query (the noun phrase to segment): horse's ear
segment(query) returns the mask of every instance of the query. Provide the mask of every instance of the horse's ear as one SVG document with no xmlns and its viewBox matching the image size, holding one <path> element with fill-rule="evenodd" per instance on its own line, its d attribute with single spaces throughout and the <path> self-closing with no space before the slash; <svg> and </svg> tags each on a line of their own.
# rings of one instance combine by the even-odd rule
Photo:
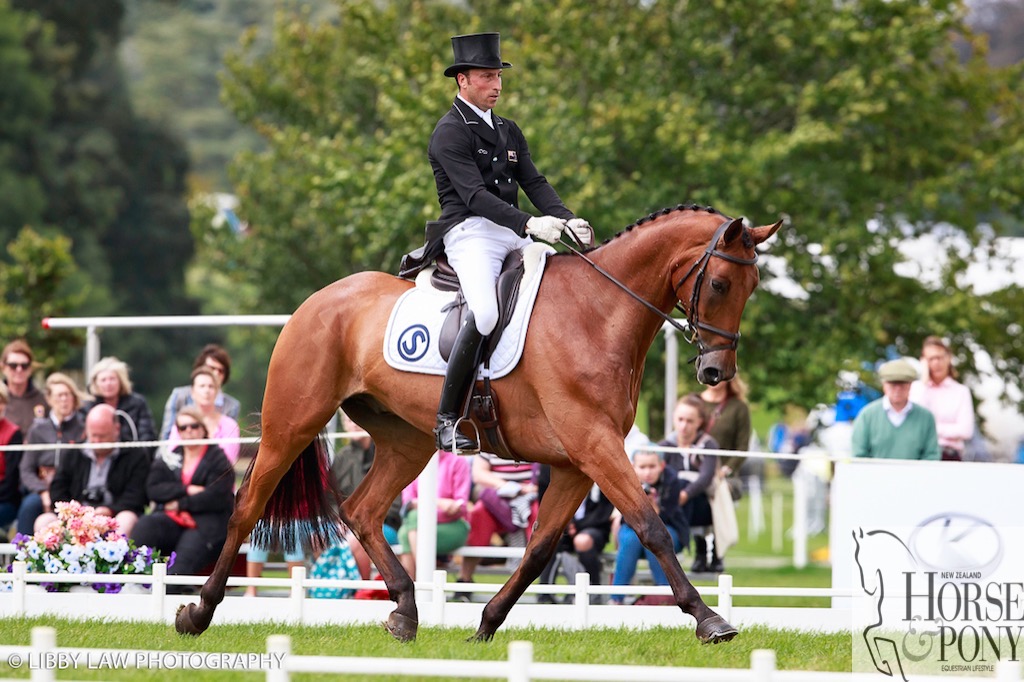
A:
<svg viewBox="0 0 1024 682">
<path fill-rule="evenodd" d="M 750 229 L 750 233 L 756 245 L 762 243 L 776 233 L 783 224 L 783 220 L 781 219 L 772 225 L 762 226 Z"/>
<path fill-rule="evenodd" d="M 724 243 L 728 244 L 741 235 L 744 229 L 743 220 L 742 218 L 736 218 L 731 221 L 724 232 L 723 239 Z"/>
</svg>

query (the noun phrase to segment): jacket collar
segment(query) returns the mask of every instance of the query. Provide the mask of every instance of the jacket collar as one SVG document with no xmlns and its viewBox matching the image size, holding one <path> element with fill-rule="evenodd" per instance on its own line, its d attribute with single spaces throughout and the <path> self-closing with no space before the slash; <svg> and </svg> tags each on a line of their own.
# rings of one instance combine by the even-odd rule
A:
<svg viewBox="0 0 1024 682">
<path fill-rule="evenodd" d="M 496 145 L 506 138 L 504 121 L 491 111 L 492 120 L 495 125 L 494 130 L 489 126 L 462 100 L 456 97 L 453 103 L 452 111 L 455 117 L 469 127 L 477 135 L 492 145 Z"/>
</svg>

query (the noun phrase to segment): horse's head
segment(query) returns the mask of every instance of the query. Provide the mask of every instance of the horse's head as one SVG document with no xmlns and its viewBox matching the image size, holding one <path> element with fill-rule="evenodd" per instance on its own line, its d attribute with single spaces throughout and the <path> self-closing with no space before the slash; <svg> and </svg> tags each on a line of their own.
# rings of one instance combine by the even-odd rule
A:
<svg viewBox="0 0 1024 682">
<path fill-rule="evenodd" d="M 698 382 L 714 385 L 732 378 L 736 370 L 736 350 L 739 338 L 739 324 L 746 303 L 759 281 L 756 247 L 776 232 L 782 224 L 781 220 L 774 224 L 753 228 L 746 228 L 740 219 L 725 218 L 716 228 L 702 254 L 690 265 L 681 262 L 672 275 L 676 295 L 683 307 L 698 350 L 696 358 L 696 371 Z"/>
</svg>

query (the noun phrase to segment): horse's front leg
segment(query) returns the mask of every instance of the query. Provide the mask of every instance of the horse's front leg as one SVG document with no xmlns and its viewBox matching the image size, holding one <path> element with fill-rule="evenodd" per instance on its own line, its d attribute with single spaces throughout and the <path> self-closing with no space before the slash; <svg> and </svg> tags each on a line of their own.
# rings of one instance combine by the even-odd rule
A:
<svg viewBox="0 0 1024 682">
<path fill-rule="evenodd" d="M 684 612 L 694 617 L 697 622 L 696 635 L 703 643 L 715 643 L 732 640 L 738 631 L 706 605 L 683 571 L 676 555 L 673 541 L 663 522 L 643 491 L 636 474 L 625 455 L 619 455 L 613 458 L 600 460 L 603 466 L 598 467 L 589 462 L 586 468 L 607 496 L 622 514 L 623 520 L 633 528 L 642 544 L 655 555 L 667 578 L 677 604 Z"/>
<path fill-rule="evenodd" d="M 508 581 L 484 608 L 480 625 L 472 639 L 479 641 L 489 641 L 526 589 L 541 573 L 552 557 L 565 528 L 592 485 L 592 481 L 573 466 L 552 468 L 551 483 L 543 497 L 538 514 L 538 523 L 526 548 L 524 558 Z"/>
</svg>

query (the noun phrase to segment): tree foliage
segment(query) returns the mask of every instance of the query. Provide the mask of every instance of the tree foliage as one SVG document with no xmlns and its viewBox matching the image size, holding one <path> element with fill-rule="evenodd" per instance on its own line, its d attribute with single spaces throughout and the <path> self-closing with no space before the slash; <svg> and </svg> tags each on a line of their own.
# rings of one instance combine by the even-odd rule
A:
<svg viewBox="0 0 1024 682">
<path fill-rule="evenodd" d="M 961 285 L 970 258 L 950 257 L 939 287 L 893 273 L 902 258 L 895 246 L 907 236 L 953 227 L 976 244 L 1003 229 L 1024 196 L 1024 121 L 1020 65 L 995 69 L 987 64 L 985 41 L 967 28 L 963 3 L 944 0 L 661 2 L 611 0 L 495 3 L 400 0 L 378 3 L 337 0 L 338 18 L 325 23 L 282 11 L 274 24 L 271 50 L 256 50 L 253 33 L 228 60 L 223 97 L 239 118 L 265 138 L 267 151 L 240 155 L 232 169 L 250 230 L 243 237 L 193 222 L 204 264 L 244 294 L 243 307 L 260 312 L 290 310 L 309 293 L 337 278 L 363 269 L 395 270 L 401 254 L 421 243 L 423 222 L 437 215 L 436 195 L 425 151 L 431 130 L 454 96 L 453 82 L 440 74 L 451 59 L 449 35 L 487 30 L 501 30 L 503 58 L 511 62 L 498 112 L 519 122 L 531 143 L 535 160 L 570 206 L 607 236 L 651 210 L 692 200 L 763 224 L 785 215 L 788 224 L 769 249 L 806 297 L 783 296 L 773 290 L 768 269 L 746 313 L 739 359 L 757 400 L 769 405 L 829 401 L 837 370 L 877 359 L 892 350 L 914 354 L 925 334 L 951 335 L 967 369 L 973 343 L 990 351 L 1008 382 L 1020 386 L 1024 350 L 1014 329 L 1021 308 L 1019 288 L 980 296 Z M 657 350 L 648 373 L 648 392 L 660 385 Z"/>
</svg>

